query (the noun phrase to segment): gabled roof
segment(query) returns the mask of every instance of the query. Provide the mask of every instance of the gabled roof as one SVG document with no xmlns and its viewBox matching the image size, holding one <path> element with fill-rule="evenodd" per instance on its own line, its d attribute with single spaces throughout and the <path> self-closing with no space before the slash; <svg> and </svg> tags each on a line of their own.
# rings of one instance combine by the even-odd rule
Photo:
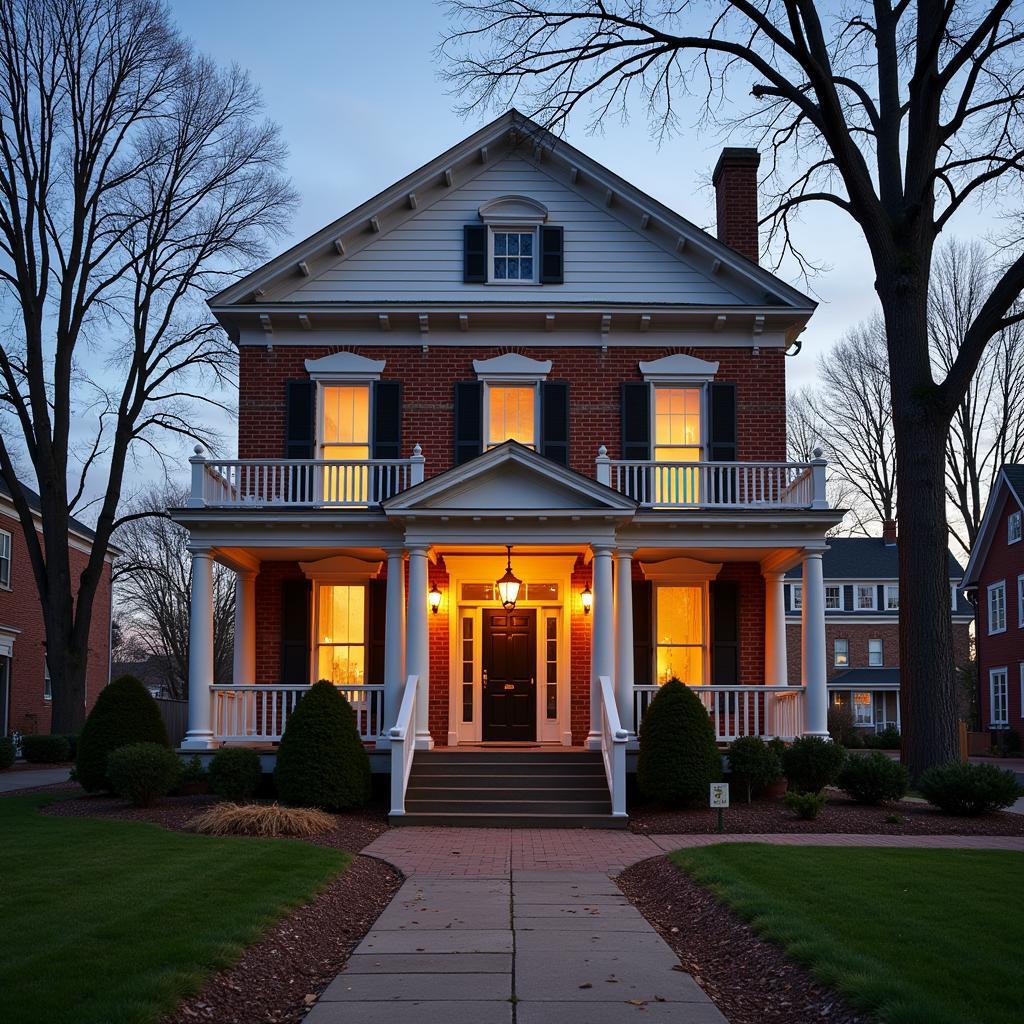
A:
<svg viewBox="0 0 1024 1024">
<path fill-rule="evenodd" d="M 1020 508 L 1024 511 L 1024 464 L 1004 464 L 989 494 L 984 514 L 974 547 L 971 552 L 967 567 L 963 574 L 962 585 L 966 587 L 976 584 L 978 575 L 986 559 L 996 526 L 995 520 L 996 510 L 1002 505 L 1004 490 L 1010 494 Z"/>
</svg>

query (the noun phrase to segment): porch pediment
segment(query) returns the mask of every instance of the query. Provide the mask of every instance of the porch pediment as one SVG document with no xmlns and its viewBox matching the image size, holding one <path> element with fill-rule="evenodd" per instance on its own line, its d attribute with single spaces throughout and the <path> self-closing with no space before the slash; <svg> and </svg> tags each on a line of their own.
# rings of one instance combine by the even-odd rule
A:
<svg viewBox="0 0 1024 1024">
<path fill-rule="evenodd" d="M 548 515 L 568 515 L 590 514 L 631 515 L 637 507 L 633 501 L 605 486 L 561 466 L 516 442 L 508 441 L 464 465 L 455 467 L 384 502 L 383 507 L 388 515 L 459 514 L 542 513 Z"/>
</svg>

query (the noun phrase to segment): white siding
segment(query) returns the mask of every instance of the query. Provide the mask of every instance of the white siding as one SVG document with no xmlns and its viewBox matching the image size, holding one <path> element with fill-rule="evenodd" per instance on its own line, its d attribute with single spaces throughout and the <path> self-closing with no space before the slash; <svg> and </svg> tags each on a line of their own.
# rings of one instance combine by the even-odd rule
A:
<svg viewBox="0 0 1024 1024">
<path fill-rule="evenodd" d="M 669 253 L 568 185 L 561 183 L 520 156 L 510 154 L 482 170 L 476 177 L 460 186 L 351 255 L 337 260 L 279 300 L 296 302 L 455 301 L 574 302 L 648 302 L 735 305 L 752 300 L 690 266 L 684 257 Z M 487 200 L 509 194 L 524 194 L 543 202 L 549 209 L 549 223 L 565 227 L 565 284 L 542 286 L 465 285 L 462 280 L 462 225 L 479 222 L 476 210 Z"/>
</svg>

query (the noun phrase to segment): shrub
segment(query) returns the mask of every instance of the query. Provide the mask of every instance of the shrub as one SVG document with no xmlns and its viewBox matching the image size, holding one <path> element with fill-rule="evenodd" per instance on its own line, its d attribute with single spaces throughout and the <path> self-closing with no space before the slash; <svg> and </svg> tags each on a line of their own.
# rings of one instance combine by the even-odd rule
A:
<svg viewBox="0 0 1024 1024">
<path fill-rule="evenodd" d="M 852 707 L 848 704 L 833 704 L 828 707 L 827 720 L 829 733 L 833 741 L 849 748 L 863 746 L 863 739 L 855 725 Z"/>
<path fill-rule="evenodd" d="M 203 767 L 200 759 L 198 755 L 193 755 L 189 760 L 181 764 L 178 781 L 178 786 L 195 785 L 208 781 L 208 773 Z"/>
<path fill-rule="evenodd" d="M 897 825 L 903 824 L 904 820 L 903 816 L 897 813 L 890 813 L 885 816 L 884 820 L 886 824 Z"/>
<path fill-rule="evenodd" d="M 226 747 L 218 750 L 212 761 L 209 772 L 209 784 L 212 792 L 223 799 L 237 803 L 241 803 L 250 799 L 259 787 L 262 776 L 262 769 L 258 753 L 253 749 L 241 747 Z"/>
<path fill-rule="evenodd" d="M 950 814 L 968 816 L 983 814 L 1010 806 L 1024 793 L 1017 783 L 1013 772 L 1000 769 L 993 765 L 976 765 L 955 762 L 942 766 L 935 767 L 925 772 L 918 781 L 921 794 L 933 805 Z"/>
<path fill-rule="evenodd" d="M 63 738 L 68 742 L 69 748 L 69 759 L 74 761 L 77 757 L 78 745 L 79 737 L 77 733 L 73 735 L 67 735 Z"/>
<path fill-rule="evenodd" d="M 145 807 L 150 806 L 173 789 L 177 782 L 180 769 L 180 763 L 177 755 L 160 743 L 143 742 L 125 745 L 110 752 L 108 759 L 107 774 L 112 789 L 117 795 L 129 800 L 136 806 Z"/>
<path fill-rule="evenodd" d="M 909 784 L 909 777 L 906 768 L 883 753 L 876 751 L 866 755 L 848 757 L 838 777 L 838 786 L 858 803 L 873 805 L 899 799 L 905 795 Z"/>
<path fill-rule="evenodd" d="M 189 827 L 196 832 L 212 835 L 239 835 L 269 837 L 308 837 L 322 833 L 336 826 L 336 820 L 330 815 L 315 809 L 283 807 L 275 803 L 270 805 L 221 803 L 204 812 L 190 822 Z"/>
<path fill-rule="evenodd" d="M 784 800 L 785 806 L 796 814 L 802 820 L 812 820 L 816 819 L 825 805 L 825 797 L 822 793 L 808 792 L 790 792 L 785 793 Z"/>
<path fill-rule="evenodd" d="M 284 803 L 299 806 L 338 810 L 362 806 L 369 799 L 371 788 L 369 761 L 356 727 L 355 717 L 346 699 L 330 682 L 321 679 L 299 701 L 289 718 L 279 747 L 275 776 L 278 794 Z"/>
<path fill-rule="evenodd" d="M 870 748 L 888 750 L 899 750 L 901 745 L 901 735 L 898 729 L 890 725 L 876 734 L 869 735 L 864 744 Z"/>
<path fill-rule="evenodd" d="M 169 747 L 168 738 L 157 704 L 145 686 L 136 677 L 125 675 L 113 681 L 101 691 L 80 735 L 74 777 L 87 791 L 93 792 L 111 789 L 107 776 L 107 758 L 113 750 L 134 743 L 149 742 Z"/>
<path fill-rule="evenodd" d="M 781 760 L 776 750 L 759 737 L 753 736 L 739 737 L 729 746 L 728 757 L 729 771 L 734 778 L 746 787 L 747 803 L 751 801 L 752 791 L 770 785 L 782 776 Z"/>
<path fill-rule="evenodd" d="M 799 737 L 787 748 L 783 756 L 783 769 L 791 790 L 801 793 L 818 793 L 826 786 L 835 781 L 846 757 L 845 750 L 841 745 L 817 736 Z"/>
<path fill-rule="evenodd" d="M 65 762 L 70 759 L 70 746 L 66 737 L 59 735 L 47 735 L 23 735 L 21 744 L 22 754 L 26 762 L 41 764 L 53 764 Z"/>
<path fill-rule="evenodd" d="M 16 750 L 13 739 L 9 737 L 0 737 L 0 770 L 5 770 L 9 768 L 14 764 L 16 757 Z"/>
<path fill-rule="evenodd" d="M 640 791 L 647 799 L 670 805 L 708 804 L 710 783 L 720 780 L 722 774 L 721 755 L 716 745 L 713 728 L 708 714 L 701 700 L 676 678 L 663 685 L 655 696 L 643 718 L 640 730 L 637 781 Z"/>
</svg>

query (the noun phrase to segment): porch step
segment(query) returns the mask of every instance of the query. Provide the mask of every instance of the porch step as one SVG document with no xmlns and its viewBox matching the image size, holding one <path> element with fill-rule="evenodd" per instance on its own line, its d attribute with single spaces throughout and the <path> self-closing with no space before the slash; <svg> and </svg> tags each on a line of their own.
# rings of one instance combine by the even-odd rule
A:
<svg viewBox="0 0 1024 1024">
<path fill-rule="evenodd" d="M 616 828 L 625 826 L 626 818 L 613 817 L 601 753 L 577 751 L 563 753 L 526 750 L 520 751 L 418 751 L 414 756 L 406 797 L 406 814 L 390 818 L 393 825 L 456 825 L 466 827 L 569 827 Z"/>
</svg>

